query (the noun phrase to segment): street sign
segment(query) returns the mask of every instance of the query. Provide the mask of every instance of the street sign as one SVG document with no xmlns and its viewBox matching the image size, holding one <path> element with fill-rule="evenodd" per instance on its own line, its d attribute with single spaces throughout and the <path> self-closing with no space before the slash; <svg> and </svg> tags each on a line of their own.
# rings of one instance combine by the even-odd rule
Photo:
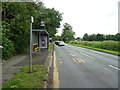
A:
<svg viewBox="0 0 120 90">
<path fill-rule="evenodd" d="M 45 26 L 45 22 L 43 21 L 41 21 L 41 26 Z"/>
</svg>

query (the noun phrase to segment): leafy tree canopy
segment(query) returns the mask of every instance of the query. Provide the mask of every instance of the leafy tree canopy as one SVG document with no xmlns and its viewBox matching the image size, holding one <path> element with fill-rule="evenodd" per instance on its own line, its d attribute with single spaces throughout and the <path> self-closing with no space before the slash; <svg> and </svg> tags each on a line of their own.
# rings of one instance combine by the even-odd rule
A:
<svg viewBox="0 0 120 90">
<path fill-rule="evenodd" d="M 98 34 L 100 33 L 96 34 L 88 35 L 86 32 L 83 37 L 83 40 L 86 41 L 100 41 L 109 40 L 120 41 L 120 33 L 114 34 L 116 35 L 110 35 Z"/>
<path fill-rule="evenodd" d="M 30 17 L 33 16 L 34 18 L 33 28 L 37 29 L 41 29 L 40 24 L 41 20 L 44 20 L 45 22 L 45 28 L 49 33 L 50 37 L 54 37 L 57 31 L 57 27 L 58 29 L 60 26 L 60 21 L 62 21 L 62 14 L 58 11 L 53 8 L 52 9 L 48 8 L 46 8 L 42 2 L 37 3 L 33 2 L 2 2 L 2 34 L 6 39 L 3 38 L 4 45 L 2 46 L 6 45 L 6 41 L 9 41 L 9 39 L 11 44 L 13 45 L 9 44 L 10 46 L 6 46 L 11 48 L 12 45 L 13 49 L 14 47 L 14 53 L 21 53 L 25 51 L 29 46 L 29 41 L 30 23 Z M 4 50 L 6 50 L 5 48 Z"/>
<path fill-rule="evenodd" d="M 65 27 L 61 30 L 63 30 L 61 36 L 63 40 L 63 41 L 68 42 L 72 40 L 74 40 L 74 38 L 75 32 L 73 32 L 72 27 L 70 24 L 66 23 L 63 25 Z"/>
</svg>

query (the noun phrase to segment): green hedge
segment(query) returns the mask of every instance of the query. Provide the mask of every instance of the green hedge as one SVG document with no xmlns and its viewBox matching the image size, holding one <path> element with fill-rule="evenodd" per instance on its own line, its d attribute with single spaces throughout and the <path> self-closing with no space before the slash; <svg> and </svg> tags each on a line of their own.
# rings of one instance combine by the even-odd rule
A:
<svg viewBox="0 0 120 90">
<path fill-rule="evenodd" d="M 95 41 L 90 41 L 92 42 L 88 41 L 82 41 L 80 42 L 69 42 L 72 44 L 76 44 L 86 46 L 90 46 L 90 47 L 104 49 L 109 50 L 116 51 L 120 52 L 120 47 L 119 46 L 120 42 L 116 41 L 101 41 L 103 42 Z"/>
<path fill-rule="evenodd" d="M 9 39 L 4 36 L 2 38 L 2 46 L 3 44 L 2 53 L 2 58 L 6 60 L 11 57 L 14 53 L 14 46 L 13 42 L 9 40 Z"/>
</svg>

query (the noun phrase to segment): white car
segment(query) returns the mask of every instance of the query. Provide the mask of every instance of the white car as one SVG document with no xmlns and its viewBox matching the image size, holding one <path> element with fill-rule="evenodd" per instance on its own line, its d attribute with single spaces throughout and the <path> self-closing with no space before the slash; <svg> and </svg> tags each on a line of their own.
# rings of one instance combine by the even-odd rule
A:
<svg viewBox="0 0 120 90">
<path fill-rule="evenodd" d="M 59 44 L 57 45 L 61 46 L 65 46 L 65 45 L 64 41 L 59 41 Z"/>
</svg>

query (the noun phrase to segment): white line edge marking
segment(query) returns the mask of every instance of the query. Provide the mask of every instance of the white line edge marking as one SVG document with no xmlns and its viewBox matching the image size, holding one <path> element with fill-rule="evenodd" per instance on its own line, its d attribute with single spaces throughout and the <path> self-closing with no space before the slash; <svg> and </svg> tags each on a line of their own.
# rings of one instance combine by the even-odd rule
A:
<svg viewBox="0 0 120 90">
<path fill-rule="evenodd" d="M 112 65 L 109 65 L 110 67 L 115 69 L 120 70 L 120 69 Z"/>
</svg>

